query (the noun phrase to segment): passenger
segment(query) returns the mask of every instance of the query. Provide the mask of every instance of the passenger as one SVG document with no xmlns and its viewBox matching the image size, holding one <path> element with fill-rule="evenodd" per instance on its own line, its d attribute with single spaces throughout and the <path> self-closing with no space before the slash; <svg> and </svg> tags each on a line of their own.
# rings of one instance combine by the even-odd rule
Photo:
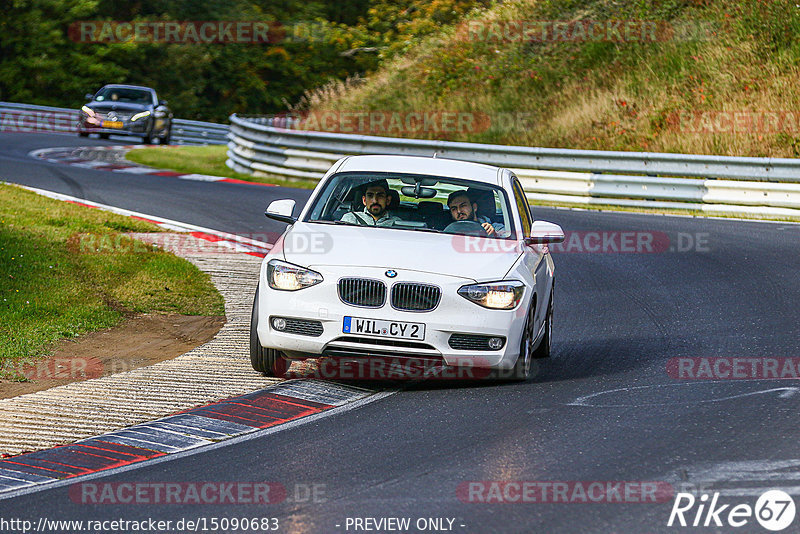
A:
<svg viewBox="0 0 800 534">
<path fill-rule="evenodd" d="M 347 223 L 365 226 L 391 226 L 400 218 L 391 214 L 387 209 L 391 201 L 389 186 L 386 179 L 369 182 L 366 186 L 365 192 L 362 196 L 362 202 L 364 206 L 363 211 L 352 211 L 344 214 L 341 220 Z"/>
<path fill-rule="evenodd" d="M 470 199 L 466 192 L 462 190 L 451 193 L 448 197 L 447 204 L 450 210 L 451 215 L 454 221 L 474 221 L 481 225 L 489 236 L 495 236 L 502 237 L 506 234 L 503 223 L 493 223 L 489 217 L 478 215 L 478 205 Z"/>
</svg>

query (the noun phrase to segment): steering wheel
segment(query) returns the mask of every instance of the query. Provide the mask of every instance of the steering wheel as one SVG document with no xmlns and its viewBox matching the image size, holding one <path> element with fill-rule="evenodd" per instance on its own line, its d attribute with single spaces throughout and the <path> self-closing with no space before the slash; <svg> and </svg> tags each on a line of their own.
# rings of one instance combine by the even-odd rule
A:
<svg viewBox="0 0 800 534">
<path fill-rule="evenodd" d="M 444 233 L 457 234 L 471 235 L 485 237 L 487 236 L 487 232 L 480 223 L 468 220 L 461 221 L 455 221 L 446 226 L 443 231 Z"/>
</svg>

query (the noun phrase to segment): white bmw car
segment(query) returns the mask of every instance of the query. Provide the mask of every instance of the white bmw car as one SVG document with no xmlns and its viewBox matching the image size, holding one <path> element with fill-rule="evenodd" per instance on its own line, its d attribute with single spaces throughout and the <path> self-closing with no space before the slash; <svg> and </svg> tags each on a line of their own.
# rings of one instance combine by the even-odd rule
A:
<svg viewBox="0 0 800 534">
<path fill-rule="evenodd" d="M 263 261 L 253 307 L 250 334 L 251 361 L 255 370 L 270 376 L 284 376 L 291 360 L 312 358 L 335 359 L 411 359 L 438 362 L 442 367 L 491 370 L 495 375 L 522 381 L 530 377 L 532 359 L 550 356 L 552 336 L 554 265 L 546 244 L 563 241 L 564 233 L 558 225 L 534 220 L 519 179 L 507 169 L 453 160 L 404 156 L 353 156 L 340 159 L 325 175 L 298 216 L 293 216 L 294 200 L 277 200 L 268 205 L 266 216 L 290 224 Z"/>
</svg>

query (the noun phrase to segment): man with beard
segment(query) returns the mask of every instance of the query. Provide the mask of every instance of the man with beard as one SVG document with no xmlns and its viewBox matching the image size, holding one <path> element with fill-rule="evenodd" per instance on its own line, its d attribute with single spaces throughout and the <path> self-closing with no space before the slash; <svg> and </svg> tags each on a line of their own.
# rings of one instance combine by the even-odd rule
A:
<svg viewBox="0 0 800 534">
<path fill-rule="evenodd" d="M 506 233 L 504 229 L 504 225 L 500 223 L 492 223 L 488 216 L 479 216 L 477 212 L 478 208 L 477 203 L 471 200 L 466 191 L 462 190 L 451 193 L 448 198 L 447 204 L 450 210 L 451 215 L 454 221 L 472 221 L 481 225 L 486 232 L 487 236 L 492 236 L 505 237 Z"/>
<path fill-rule="evenodd" d="M 385 179 L 381 179 L 368 183 L 362 198 L 362 202 L 364 206 L 364 211 L 352 211 L 345 214 L 341 220 L 346 223 L 355 224 L 363 226 L 392 226 L 396 220 L 400 220 L 400 218 L 391 214 L 387 209 L 391 201 L 389 185 Z"/>
</svg>

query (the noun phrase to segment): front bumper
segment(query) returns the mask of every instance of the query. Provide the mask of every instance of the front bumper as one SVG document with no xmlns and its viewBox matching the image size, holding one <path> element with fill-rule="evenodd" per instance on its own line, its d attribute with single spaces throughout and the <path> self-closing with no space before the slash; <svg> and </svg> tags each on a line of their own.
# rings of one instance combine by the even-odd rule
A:
<svg viewBox="0 0 800 534">
<path fill-rule="evenodd" d="M 146 137 L 150 129 L 149 120 L 142 120 L 131 122 L 130 120 L 120 121 L 124 123 L 121 128 L 109 128 L 100 126 L 99 121 L 96 123 L 87 121 L 85 117 L 78 122 L 78 132 L 83 133 L 92 134 L 90 133 L 117 135 L 133 135 L 141 137 Z"/>
<path fill-rule="evenodd" d="M 258 335 L 262 346 L 280 350 L 291 358 L 330 356 L 417 358 L 441 360 L 448 365 L 500 369 L 511 368 L 518 357 L 521 337 L 530 295 L 528 288 L 518 308 L 511 310 L 490 310 L 472 303 L 456 293 L 462 285 L 476 282 L 469 279 L 411 271 L 398 270 L 398 276 L 390 281 L 384 276 L 386 268 L 359 268 L 357 276 L 384 281 L 388 287 L 397 282 L 418 282 L 438 285 L 442 291 L 441 301 L 434 310 L 427 312 L 395 310 L 388 301 L 381 308 L 366 308 L 349 305 L 340 300 L 337 289 L 338 280 L 343 277 L 354 276 L 352 268 L 342 267 L 313 268 L 324 276 L 323 283 L 297 291 L 281 291 L 270 288 L 266 276 L 267 258 L 262 265 L 260 280 Z M 380 320 L 422 323 L 426 326 L 424 340 L 399 340 L 352 334 L 343 332 L 343 323 L 346 316 Z M 463 350 L 452 348 L 449 342 L 452 334 L 470 334 L 505 338 L 505 344 L 498 350 Z M 282 332 L 274 329 L 270 321 L 272 317 L 315 321 L 321 324 L 321 333 L 315 328 L 313 335 Z"/>
</svg>

